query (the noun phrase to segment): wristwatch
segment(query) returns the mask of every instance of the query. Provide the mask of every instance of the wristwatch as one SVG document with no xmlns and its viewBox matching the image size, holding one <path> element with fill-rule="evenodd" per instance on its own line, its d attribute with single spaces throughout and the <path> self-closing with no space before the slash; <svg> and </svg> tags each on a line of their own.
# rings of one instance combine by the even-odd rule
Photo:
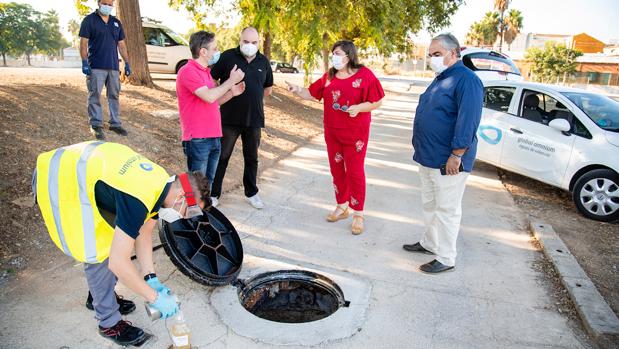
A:
<svg viewBox="0 0 619 349">
<path fill-rule="evenodd" d="M 462 155 L 459 155 L 452 153 L 449 155 L 457 158 L 460 159 L 462 158 Z"/>
<path fill-rule="evenodd" d="M 157 277 L 158 276 L 154 273 L 150 273 L 144 276 L 144 281 L 148 281 L 149 280 Z"/>
</svg>

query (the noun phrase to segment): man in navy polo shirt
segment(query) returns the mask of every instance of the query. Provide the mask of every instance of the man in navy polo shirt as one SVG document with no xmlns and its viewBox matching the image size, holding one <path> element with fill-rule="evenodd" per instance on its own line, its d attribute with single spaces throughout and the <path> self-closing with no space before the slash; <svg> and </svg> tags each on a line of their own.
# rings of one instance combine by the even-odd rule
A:
<svg viewBox="0 0 619 349">
<path fill-rule="evenodd" d="M 273 84 L 273 75 L 269 60 L 257 50 L 260 38 L 256 28 L 248 27 L 242 30 L 238 47 L 227 50 L 221 54 L 219 61 L 212 67 L 211 74 L 213 78 L 223 83 L 229 79 L 234 66 L 244 72 L 245 92 L 232 98 L 226 103 L 221 106 L 222 129 L 223 135 L 221 139 L 221 152 L 212 188 L 213 197 L 217 198 L 221 195 L 224 176 L 237 139 L 241 136 L 244 161 L 243 183 L 246 199 L 255 209 L 262 209 L 264 205 L 258 194 L 257 180 L 258 162 L 258 149 L 261 137 L 261 129 L 265 126 L 264 115 L 264 97 L 270 96 Z M 218 200 L 213 200 L 213 206 L 217 205 Z"/>
<path fill-rule="evenodd" d="M 80 53 L 82 60 L 82 71 L 87 77 L 88 101 L 88 112 L 91 131 L 97 139 L 101 140 L 105 139 L 103 128 L 103 119 L 100 99 L 104 84 L 106 86 L 108 103 L 110 115 L 109 130 L 126 137 L 127 131 L 122 127 L 119 115 L 119 99 L 120 85 L 118 55 L 118 50 L 125 62 L 125 74 L 130 75 L 131 71 L 128 61 L 124 30 L 120 21 L 110 14 L 114 7 L 114 0 L 98 0 L 99 9 L 85 17 L 81 24 L 79 33 L 80 39 Z"/>
<path fill-rule="evenodd" d="M 453 270 L 455 266 L 456 244 L 462 212 L 461 204 L 467 178 L 472 169 L 476 154 L 477 139 L 476 132 L 480 122 L 483 98 L 483 84 L 474 72 L 467 68 L 460 60 L 460 46 L 456 38 L 450 34 L 441 34 L 434 38 L 429 47 L 430 65 L 437 75 L 420 98 L 414 121 L 413 132 L 414 161 L 418 162 L 421 182 L 421 195 L 425 225 L 425 233 L 419 242 L 402 246 L 406 251 L 436 255 L 435 259 L 419 267 L 421 271 L 432 274 Z"/>
</svg>

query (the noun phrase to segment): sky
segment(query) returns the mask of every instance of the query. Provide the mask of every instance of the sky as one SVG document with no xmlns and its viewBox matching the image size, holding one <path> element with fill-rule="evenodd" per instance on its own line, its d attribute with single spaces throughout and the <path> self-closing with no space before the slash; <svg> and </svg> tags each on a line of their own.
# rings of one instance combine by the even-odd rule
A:
<svg viewBox="0 0 619 349">
<path fill-rule="evenodd" d="M 619 44 L 619 25 L 617 21 L 619 13 L 619 0 L 511 0 L 510 8 L 521 10 L 524 20 L 523 33 L 565 34 L 572 35 L 584 32 L 606 43 L 612 43 Z M 180 33 L 186 33 L 193 25 L 188 14 L 183 11 L 178 12 L 169 8 L 167 0 L 139 0 L 142 16 L 149 17 L 161 21 L 165 25 Z M 494 0 L 466 0 L 456 14 L 452 17 L 451 26 L 442 30 L 451 32 L 462 41 L 471 24 L 481 19 L 485 12 L 492 10 Z M 11 0 L 20 3 L 27 3 L 33 6 L 36 10 L 43 11 L 54 9 L 60 14 L 60 22 L 62 29 L 66 30 L 68 21 L 73 18 L 79 21 L 79 17 L 75 8 L 73 0 Z M 421 32 L 417 37 L 421 40 L 429 40 L 429 33 Z M 94 8 L 97 0 L 89 0 L 89 5 Z M 65 36 L 70 40 L 70 35 L 66 31 Z M 229 25 L 234 26 L 236 22 Z"/>
</svg>

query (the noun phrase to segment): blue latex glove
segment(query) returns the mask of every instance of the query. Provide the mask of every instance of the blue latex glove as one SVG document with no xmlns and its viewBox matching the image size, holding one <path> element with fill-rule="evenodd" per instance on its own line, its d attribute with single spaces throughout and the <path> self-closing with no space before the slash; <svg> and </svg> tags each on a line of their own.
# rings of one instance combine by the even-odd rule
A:
<svg viewBox="0 0 619 349">
<path fill-rule="evenodd" d="M 88 63 L 88 60 L 82 60 L 82 71 L 85 75 L 90 76 L 92 72 L 90 67 Z"/>
<path fill-rule="evenodd" d="M 177 298 L 170 293 L 163 291 L 159 291 L 156 299 L 154 303 L 150 305 L 160 311 L 161 315 L 161 319 L 165 319 L 174 316 L 179 309 L 177 302 Z"/>
<path fill-rule="evenodd" d="M 127 75 L 128 77 L 131 73 L 131 69 L 129 63 L 126 62 L 125 65 L 125 69 L 124 69 L 126 77 Z"/>
<path fill-rule="evenodd" d="M 157 277 L 153 277 L 146 281 L 147 284 L 156 291 L 159 292 L 163 291 L 166 293 L 170 293 L 170 289 L 162 283 L 161 283 Z"/>
</svg>

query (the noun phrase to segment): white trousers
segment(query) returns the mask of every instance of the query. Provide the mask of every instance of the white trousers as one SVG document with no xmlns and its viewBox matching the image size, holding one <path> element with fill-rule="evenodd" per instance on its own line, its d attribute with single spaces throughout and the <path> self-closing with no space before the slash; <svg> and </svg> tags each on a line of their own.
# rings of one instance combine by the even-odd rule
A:
<svg viewBox="0 0 619 349">
<path fill-rule="evenodd" d="M 436 254 L 436 260 L 445 265 L 454 267 L 456 255 L 456 242 L 459 230 L 462 213 L 462 199 L 469 172 L 461 172 L 457 175 L 441 175 L 440 170 L 426 167 L 419 165 L 419 171 L 421 182 L 421 196 L 423 208 L 423 215 L 426 228 L 420 243 L 424 248 Z"/>
</svg>

